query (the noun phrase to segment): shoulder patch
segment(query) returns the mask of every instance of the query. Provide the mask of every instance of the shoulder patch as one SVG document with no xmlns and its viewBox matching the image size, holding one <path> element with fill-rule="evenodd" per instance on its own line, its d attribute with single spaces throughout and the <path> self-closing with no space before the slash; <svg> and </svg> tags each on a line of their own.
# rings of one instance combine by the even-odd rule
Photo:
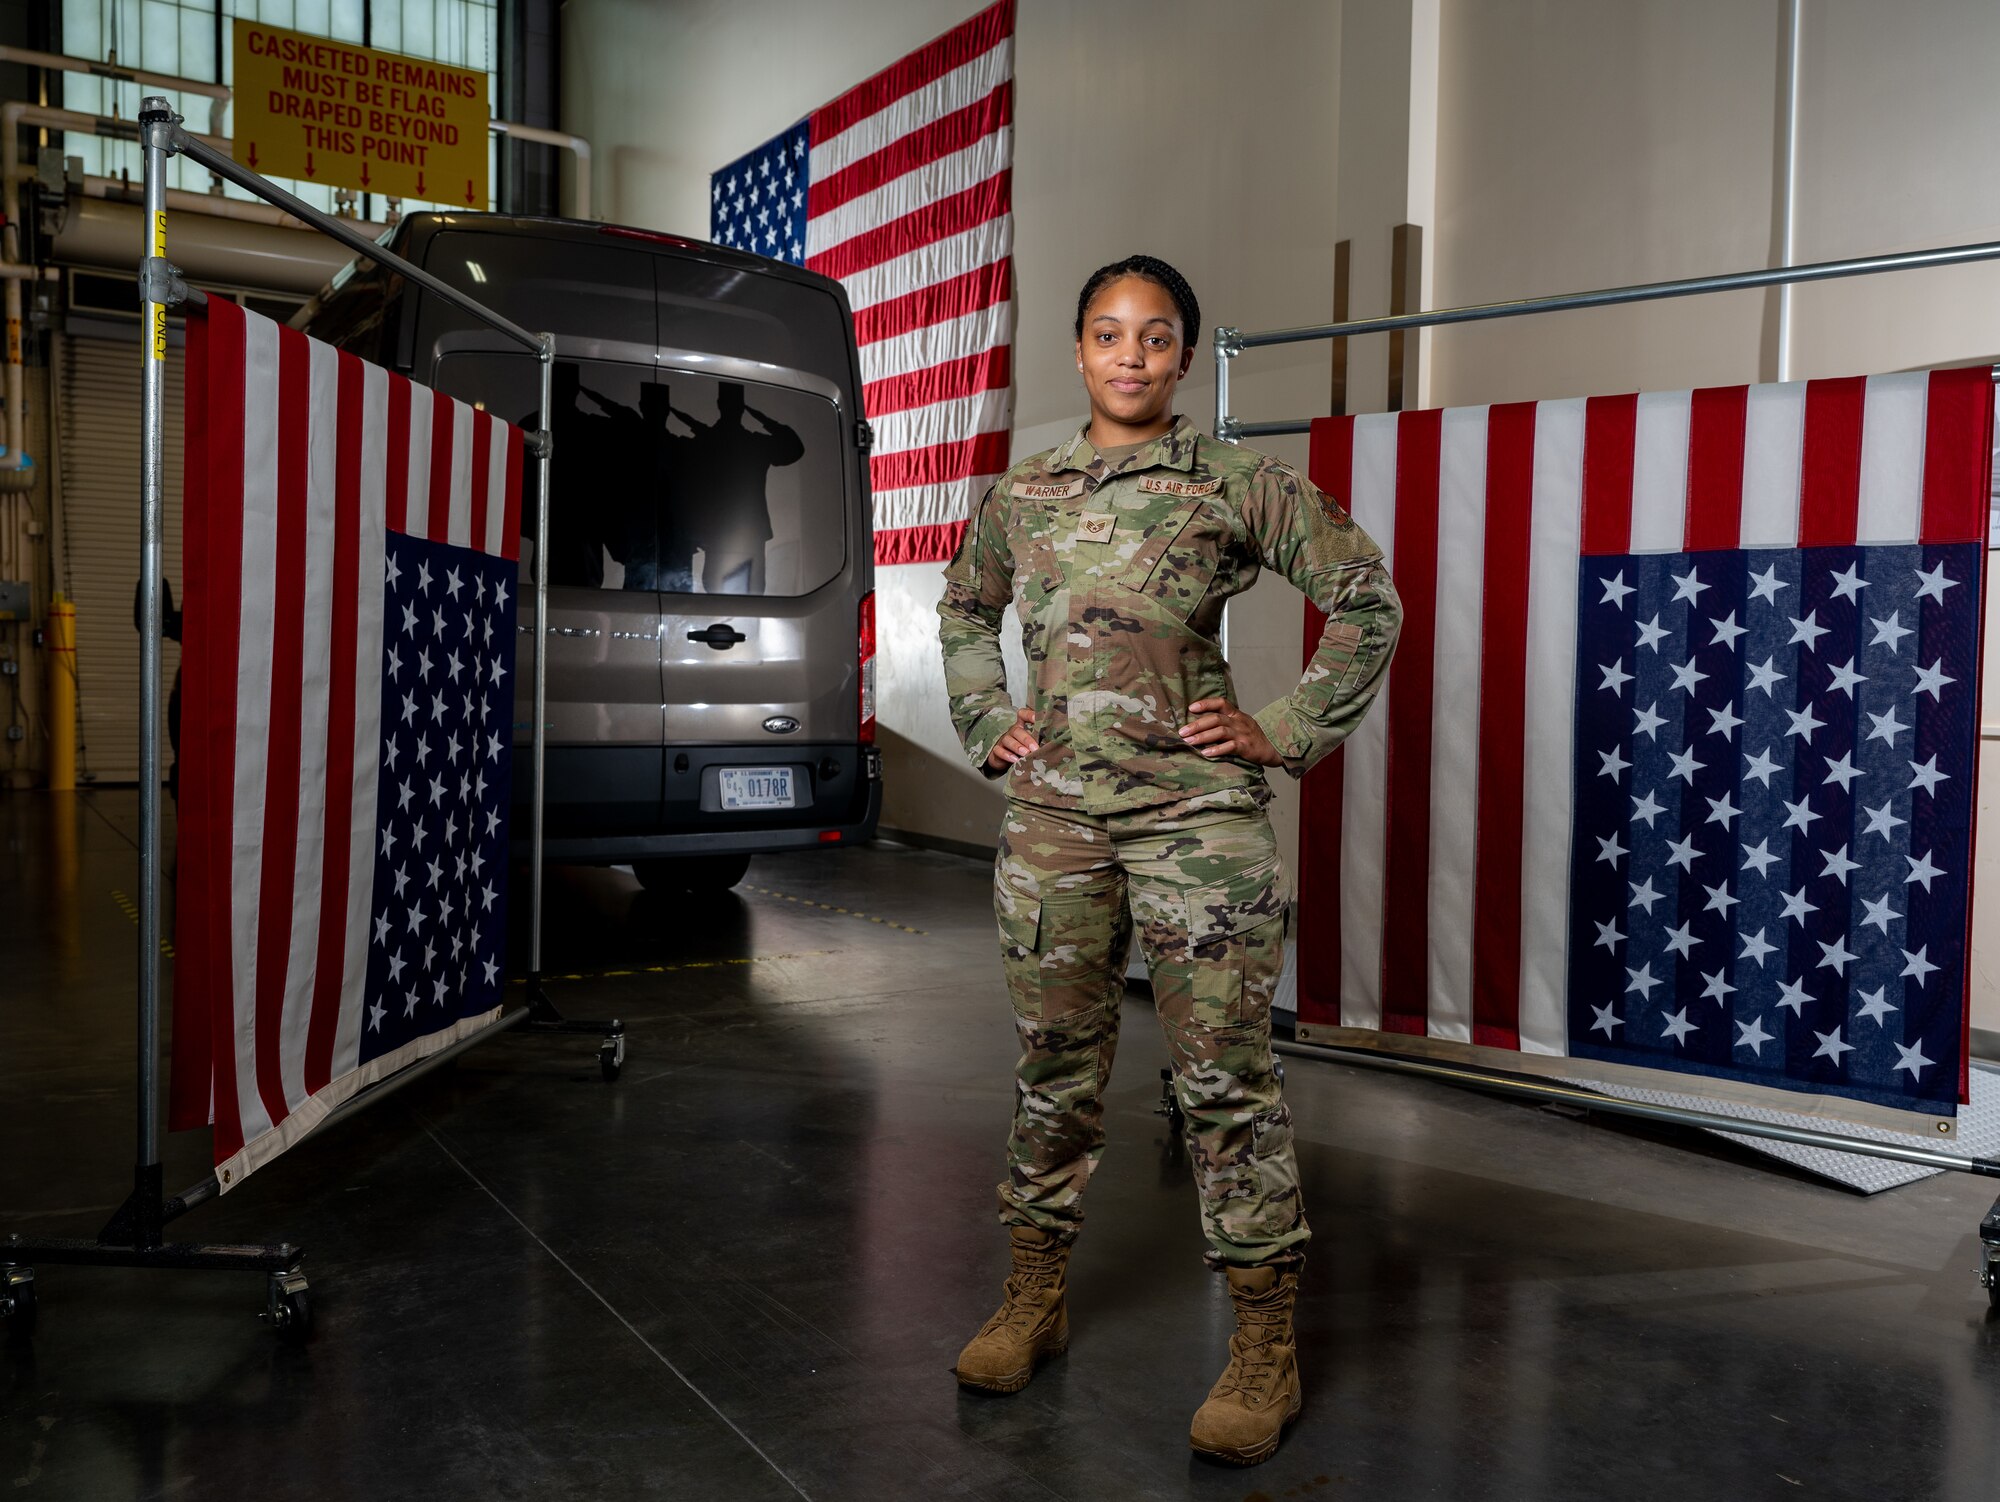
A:
<svg viewBox="0 0 2000 1502">
<path fill-rule="evenodd" d="M 1322 491 L 1317 491 L 1319 508 L 1327 521 L 1336 528 L 1342 530 L 1351 530 L 1355 525 L 1351 516 L 1343 506 L 1329 494 Z"/>
<path fill-rule="evenodd" d="M 1205 480 L 1188 480 L 1172 478 L 1156 474 L 1148 474 L 1141 479 L 1139 489 L 1146 493 L 1191 497 L 1211 495 L 1221 491 L 1224 482 L 1221 476 Z"/>
<path fill-rule="evenodd" d="M 1064 483 L 1033 483 L 1016 480 L 1010 486 L 1010 493 L 1015 497 L 1041 500 L 1074 498 L 1083 494 L 1088 484 L 1087 478 L 1079 477 Z"/>
</svg>

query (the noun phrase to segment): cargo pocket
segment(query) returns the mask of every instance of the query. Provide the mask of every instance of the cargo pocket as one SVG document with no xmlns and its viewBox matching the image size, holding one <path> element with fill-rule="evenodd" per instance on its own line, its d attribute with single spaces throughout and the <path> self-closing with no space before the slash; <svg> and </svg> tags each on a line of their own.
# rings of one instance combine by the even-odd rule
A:
<svg viewBox="0 0 2000 1502">
<path fill-rule="evenodd" d="M 1334 621 L 1329 624 L 1326 635 L 1326 669 L 1336 680 L 1336 694 L 1349 692 L 1358 680 L 1364 656 L 1363 650 L 1364 634 L 1362 628 L 1344 621 Z"/>
<path fill-rule="evenodd" d="M 1009 884 L 996 872 L 994 893 L 996 917 L 1001 943 L 1004 972 L 1017 1013 L 1032 1020 L 1039 1018 L 1039 937 L 1041 918 L 1041 903 L 1038 897 L 1023 892 Z"/>
<path fill-rule="evenodd" d="M 1188 956 L 1192 988 L 1191 1009 L 1194 1022 L 1214 1029 L 1257 1023 L 1267 1017 L 1281 968 L 1287 919 L 1279 860 L 1275 856 L 1251 867 L 1230 881 L 1194 889 L 1188 892 Z"/>
<path fill-rule="evenodd" d="M 1288 1107 L 1281 1102 L 1276 1106 L 1260 1112 L 1252 1120 L 1252 1154 L 1255 1159 L 1265 1160 L 1280 1156 L 1291 1148 L 1293 1141 L 1293 1128 Z"/>
<path fill-rule="evenodd" d="M 1064 587 L 1064 575 L 1058 564 L 1047 527 L 1044 522 L 1027 540 L 1015 542 L 1013 555 L 1015 592 L 1033 605 Z"/>
<path fill-rule="evenodd" d="M 1119 582 L 1126 588 L 1154 599 L 1177 620 L 1188 622 L 1200 606 L 1217 571 L 1228 534 L 1224 518 L 1212 507 L 1200 502 L 1168 519 L 1120 569 Z"/>
<path fill-rule="evenodd" d="M 1105 1002 L 1110 988 L 1113 949 L 1123 953 L 1125 931 L 1116 893 L 1109 891 L 1081 892 L 1056 889 L 1041 897 L 1025 893 L 996 873 L 996 914 L 1002 939 L 1003 962 L 1015 1011 L 1025 1021 L 1047 1024 L 1085 1013 Z"/>
</svg>

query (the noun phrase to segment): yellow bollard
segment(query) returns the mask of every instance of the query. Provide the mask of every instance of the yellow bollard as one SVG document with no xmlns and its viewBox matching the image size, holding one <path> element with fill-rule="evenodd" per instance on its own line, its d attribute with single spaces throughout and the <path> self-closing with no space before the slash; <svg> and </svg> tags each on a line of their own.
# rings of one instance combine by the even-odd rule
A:
<svg viewBox="0 0 2000 1502">
<path fill-rule="evenodd" d="M 74 604 L 58 593 L 50 609 L 47 647 L 50 654 L 49 693 L 50 753 L 49 784 L 50 791 L 74 792 L 76 776 L 76 715 L 77 695 Z"/>
</svg>

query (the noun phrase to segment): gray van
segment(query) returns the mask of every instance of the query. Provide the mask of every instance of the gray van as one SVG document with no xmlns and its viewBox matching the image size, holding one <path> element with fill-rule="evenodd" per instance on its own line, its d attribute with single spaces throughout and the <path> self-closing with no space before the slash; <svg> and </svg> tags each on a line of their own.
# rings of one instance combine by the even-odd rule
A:
<svg viewBox="0 0 2000 1502">
<path fill-rule="evenodd" d="M 875 745 L 872 533 L 861 388 L 851 312 L 839 283 L 790 265 L 667 234 L 569 220 L 420 212 L 399 223 L 387 246 L 529 329 L 555 334 L 553 502 L 550 512 L 546 856 L 552 863 L 630 864 L 646 886 L 686 890 L 733 886 L 755 852 L 843 845 L 873 838 L 881 807 L 880 754 Z M 292 326 L 534 430 L 541 425 L 536 359 L 374 263 L 354 262 L 293 320 Z M 529 458 L 522 493 L 523 633 L 530 633 L 538 468 Z M 517 673 L 516 747 L 526 746 L 531 676 Z M 523 755 L 513 781 L 517 813 L 532 793 Z"/>
</svg>

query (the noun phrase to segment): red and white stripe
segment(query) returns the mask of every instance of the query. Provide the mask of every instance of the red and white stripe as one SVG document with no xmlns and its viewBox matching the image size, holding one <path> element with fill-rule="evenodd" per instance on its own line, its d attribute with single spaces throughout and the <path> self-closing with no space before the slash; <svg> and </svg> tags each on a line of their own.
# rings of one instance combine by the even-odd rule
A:
<svg viewBox="0 0 2000 1502">
<path fill-rule="evenodd" d="M 1012 402 L 1009 359 L 1013 327 L 1011 180 L 1014 2 L 1001 0 L 811 115 L 806 266 L 842 280 L 854 309 L 867 412 L 877 435 L 871 463 L 877 563 L 934 561 L 950 557 L 979 494 L 1007 465 Z"/>
<path fill-rule="evenodd" d="M 1544 1055 L 1564 1055 L 1578 566 L 1581 555 L 1980 540 L 1988 506 L 1978 453 L 1964 438 L 1987 418 L 1993 401 L 1989 372 L 1980 369 L 1328 419 L 1313 425 L 1312 475 L 1382 546 L 1405 610 L 1403 632 L 1382 697 L 1357 732 L 1305 782 L 1300 864 L 1299 1019 Z M 1308 619 L 1308 652 L 1317 642 L 1321 620 Z"/>
<path fill-rule="evenodd" d="M 186 640 L 203 644 L 184 664 L 185 780 L 180 803 L 175 1050 L 170 1124 L 177 1129 L 213 1121 L 218 1174 L 225 1190 L 288 1145 L 362 1085 L 471 1029 L 465 1024 L 359 1066 L 380 764 L 385 544 L 388 529 L 517 558 L 523 434 L 508 424 L 215 297 L 190 317 L 186 528 Z"/>
</svg>

